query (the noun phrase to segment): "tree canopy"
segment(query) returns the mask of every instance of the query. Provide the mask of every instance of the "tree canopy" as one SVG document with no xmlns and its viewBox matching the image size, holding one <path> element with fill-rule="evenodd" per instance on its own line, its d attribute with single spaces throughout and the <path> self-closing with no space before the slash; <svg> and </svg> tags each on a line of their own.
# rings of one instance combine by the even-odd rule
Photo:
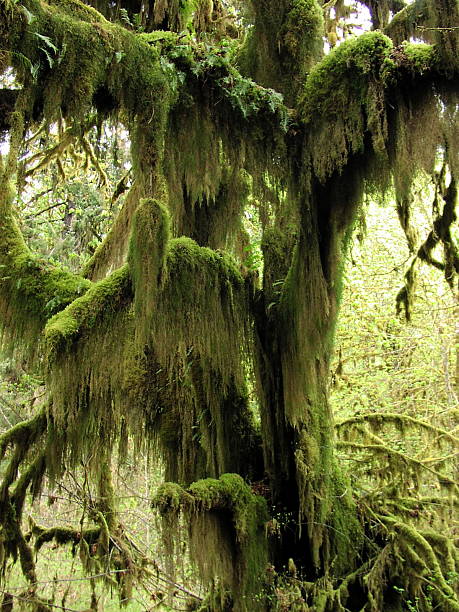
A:
<svg viewBox="0 0 459 612">
<path fill-rule="evenodd" d="M 38 596 L 33 550 L 52 540 L 78 547 L 88 572 L 102 566 L 115 569 L 122 601 L 145 568 L 118 521 L 110 471 L 112 457 L 147 448 L 164 462 L 165 481 L 152 500 L 170 534 L 184 517 L 189 524 L 189 551 L 210 594 L 189 609 L 215 610 L 280 609 L 273 595 L 273 576 L 287 567 L 297 599 L 290 609 L 323 611 L 408 610 L 415 597 L 419 611 L 459 611 L 459 600 L 451 579 L 459 570 L 456 542 L 410 514 L 409 491 L 416 486 L 420 466 L 392 453 L 392 463 L 410 473 L 391 510 L 377 499 L 368 504 L 354 496 L 347 475 L 337 460 L 333 418 L 328 399 L 328 381 L 345 254 L 364 196 L 394 189 L 401 222 L 415 255 L 397 303 L 409 318 L 417 259 L 439 267 L 456 291 L 459 259 L 452 226 L 456 223 L 458 156 L 458 0 L 370 0 L 358 2 L 358 15 L 369 14 L 368 31 L 348 37 L 350 7 L 341 1 L 293 0 L 232 2 L 221 0 L 161 0 L 85 4 L 77 0 L 0 0 L 0 71 L 7 85 L 0 92 L 0 128 L 8 137 L 0 162 L 0 315 L 3 350 L 41 370 L 46 380 L 46 398 L 38 411 L 0 436 L 0 455 L 9 454 L 0 489 L 0 563 L 17 558 L 31 586 L 26 599 L 34 609 L 51 609 Z M 16 211 L 30 177 L 78 146 L 104 181 L 88 135 L 108 123 L 122 125 L 131 140 L 132 184 L 106 236 L 79 272 L 32 254 Z M 62 529 L 23 525 L 26 494 L 37 495 L 46 477 L 54 481 L 83 461 L 99 492 L 88 512 L 93 526 Z M 420 246 L 415 242 L 410 214 L 414 182 L 421 172 L 434 178 L 438 214 L 428 240 Z M 365 436 L 339 443 L 381 454 L 389 452 L 377 434 L 378 419 L 368 413 L 338 426 Z M 254 208 L 261 222 L 261 272 L 246 260 L 250 239 L 243 221 L 248 206 Z M 458 504 L 455 478 L 433 467 L 430 475 L 440 484 L 439 503 Z M 24 149 L 47 133 L 58 134 L 53 145 L 25 158 Z M 430 428 L 424 421 L 385 414 L 400 427 Z M 454 446 L 459 443 L 454 433 L 436 432 Z M 440 243 L 445 253 L 441 262 L 434 251 Z"/>
</svg>

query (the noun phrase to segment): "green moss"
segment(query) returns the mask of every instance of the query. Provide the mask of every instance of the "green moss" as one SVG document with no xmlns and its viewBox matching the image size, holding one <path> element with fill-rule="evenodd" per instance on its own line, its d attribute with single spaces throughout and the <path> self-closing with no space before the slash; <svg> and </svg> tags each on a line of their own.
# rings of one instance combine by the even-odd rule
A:
<svg viewBox="0 0 459 612">
<path fill-rule="evenodd" d="M 157 297 L 157 304 L 154 312 L 150 312 L 151 320 L 150 330 L 156 354 L 161 364 L 173 364 L 178 351 L 184 352 L 191 346 L 195 355 L 203 359 L 207 367 L 211 367 L 223 377 L 223 381 L 227 382 L 233 375 L 238 382 L 243 380 L 241 357 L 246 336 L 247 298 L 244 280 L 232 259 L 227 255 L 200 246 L 188 237 L 170 240 L 162 288 Z"/>
<path fill-rule="evenodd" d="M 281 293 L 282 284 L 286 277 L 291 264 L 296 240 L 295 231 L 292 227 L 290 231 L 284 231 L 279 228 L 269 228 L 263 232 L 261 247 L 263 254 L 263 284 L 267 299 L 272 300 L 273 307 L 277 304 Z"/>
<path fill-rule="evenodd" d="M 335 575 L 342 576 L 353 569 L 362 555 L 364 547 L 364 528 L 358 517 L 356 504 L 352 496 L 351 484 L 348 478 L 336 467 L 332 478 L 331 503 L 331 512 L 327 522 L 329 531 L 328 536 L 330 551 L 330 561 Z"/>
<path fill-rule="evenodd" d="M 288 11 L 282 29 L 283 42 L 288 53 L 296 69 L 304 76 L 305 71 L 309 71 L 312 65 L 317 59 L 321 57 L 323 43 L 322 39 L 324 28 L 323 12 L 318 2 L 314 0 L 293 0 L 288 7 Z"/>
<path fill-rule="evenodd" d="M 165 272 L 149 309 L 144 309 L 145 319 L 137 321 L 136 329 L 139 333 L 140 346 L 147 346 L 154 358 L 158 374 L 162 408 L 161 415 L 152 419 L 152 426 L 166 452 L 169 476 L 183 482 L 189 482 L 206 474 L 217 476 L 230 469 L 241 470 L 245 473 L 252 469 L 252 462 L 243 463 L 249 458 L 249 448 L 253 448 L 255 436 L 253 422 L 250 418 L 245 390 L 245 361 L 251 339 L 248 315 L 248 294 L 246 284 L 234 262 L 230 257 L 199 245 L 188 237 L 169 241 Z M 241 457 L 231 453 L 231 433 L 236 428 L 246 430 L 238 441 Z M 152 299 L 146 294 L 142 299 Z M 258 457 L 255 449 L 252 457 Z"/>
<path fill-rule="evenodd" d="M 80 20 L 95 23 L 101 23 L 108 26 L 108 21 L 98 11 L 79 0 L 58 0 L 49 4 L 53 4 L 58 5 L 60 11 L 73 18 L 82 19 Z"/>
<path fill-rule="evenodd" d="M 165 273 L 168 242 L 170 237 L 169 216 L 167 209 L 162 203 L 155 200 L 141 200 L 134 216 L 128 256 L 129 266 L 132 275 L 135 298 L 134 303 L 139 325 L 150 320 L 156 305 L 158 288 Z M 139 329 L 138 334 L 144 341 L 148 333 L 146 329 Z"/>
<path fill-rule="evenodd" d="M 86 334 L 103 318 L 109 317 L 111 313 L 117 313 L 122 305 L 131 298 L 131 281 L 128 267 L 124 266 L 105 279 L 92 285 L 91 289 L 83 296 L 74 300 L 70 305 L 61 312 L 53 316 L 48 322 L 45 329 L 45 337 L 48 350 L 48 359 L 53 360 L 53 354 L 63 350 L 68 350 L 73 342 L 81 335 Z"/>
<path fill-rule="evenodd" d="M 98 541 L 100 534 L 100 528 L 86 529 L 81 532 L 71 527 L 61 527 L 45 528 L 34 525 L 32 532 L 34 536 L 34 547 L 35 551 L 39 551 L 44 544 L 54 541 L 59 546 L 71 543 L 74 551 L 83 538 L 90 546 Z"/>
<path fill-rule="evenodd" d="M 249 466 L 243 465 L 253 444 L 253 423 L 248 417 L 247 399 L 244 394 L 244 356 L 248 339 L 246 285 L 232 259 L 185 238 L 168 241 L 167 218 L 164 207 L 152 200 L 144 200 L 137 213 L 129 258 L 130 263 L 92 286 L 87 293 L 49 321 L 45 334 L 48 349 L 49 377 L 57 437 L 62 441 L 56 446 L 75 463 L 91 442 L 91 436 L 98 432 L 101 453 L 104 445 L 110 446 L 126 425 L 139 441 L 154 438 L 164 450 L 169 474 L 187 483 L 205 472 L 217 475 L 228 469 L 248 470 Z M 230 450 L 230 431 L 239 426 L 245 430 L 240 442 L 242 457 L 232 458 Z M 134 319 L 130 267 L 134 270 L 136 299 Z M 231 411 L 221 413 L 225 405 L 231 406 Z"/>
<path fill-rule="evenodd" d="M 25 20 L 22 5 L 15 5 L 5 46 L 13 48 L 12 61 L 29 92 L 28 101 L 29 115 L 36 115 L 40 107 L 48 124 L 56 120 L 61 112 L 67 118 L 79 119 L 84 123 L 94 106 L 104 115 L 117 110 L 124 110 L 127 118 L 131 120 L 135 117 L 145 123 L 155 116 L 155 125 L 168 108 L 168 84 L 160 65 L 159 56 L 155 48 L 125 29 L 108 22 L 94 10 L 75 0 L 57 1 L 48 5 L 36 0 L 28 0 L 25 7 L 32 18 L 30 24 Z M 31 69 L 42 86 L 39 95 L 30 78 Z"/>
<path fill-rule="evenodd" d="M 25 243 L 16 221 L 7 205 L 4 201 L 0 208 L 0 232 L 2 237 L 0 247 L 0 264 L 1 268 L 0 289 L 0 310 L 2 317 L 2 330 L 4 339 L 10 347 L 20 343 L 25 349 L 35 347 L 46 320 L 54 313 L 62 309 L 89 288 L 90 282 L 55 265 L 33 256 Z"/>
<path fill-rule="evenodd" d="M 192 497 L 179 485 L 175 483 L 169 482 L 161 485 L 156 492 L 152 499 L 152 506 L 158 509 L 161 514 L 164 514 L 172 512 L 178 512 L 183 508 L 189 507 L 193 502 Z"/>
<path fill-rule="evenodd" d="M 48 374 L 47 381 L 52 398 L 52 418 L 49 434 L 53 441 L 53 451 L 50 455 L 48 469 L 54 477 L 61 474 L 65 460 L 72 464 L 81 460 L 82 454 L 92 448 L 91 454 L 94 458 L 93 468 L 96 474 L 100 474 L 108 450 L 120 433 L 124 416 L 130 424 L 137 422 L 136 432 L 143 428 L 134 415 L 134 410 L 127 414 L 122 406 L 129 404 L 129 396 L 126 392 L 125 381 L 129 377 L 128 371 L 136 357 L 128 351 L 132 340 L 132 286 L 127 264 L 105 279 L 94 284 L 87 294 L 76 300 L 63 311 L 50 319 L 45 330 L 45 340 L 47 351 Z M 99 443 L 94 446 L 94 435 Z"/>
<path fill-rule="evenodd" d="M 267 566 L 267 542 L 264 526 L 269 517 L 265 499 L 253 494 L 250 488 L 238 474 L 224 474 L 218 479 L 206 479 L 195 482 L 185 491 L 172 482 L 161 486 L 153 502 L 164 513 L 176 513 L 181 509 L 190 525 L 191 555 L 199 567 L 202 577 L 208 585 L 218 584 L 217 592 L 231 592 L 234 610 L 264 609 L 264 573 Z M 208 603 L 208 610 L 217 610 Z M 170 528 L 171 524 L 166 522 L 165 527 Z"/>
<path fill-rule="evenodd" d="M 140 33 L 138 36 L 141 40 L 149 44 L 158 44 L 162 47 L 169 48 L 173 47 L 178 44 L 181 39 L 183 39 L 183 33 L 180 35 L 176 32 L 164 30 L 157 30 L 152 32 L 146 33 Z"/>
<path fill-rule="evenodd" d="M 405 43 L 403 46 L 403 50 L 414 72 L 421 75 L 436 67 L 438 62 L 437 56 L 434 49 L 431 45 L 425 44 Z"/>
<path fill-rule="evenodd" d="M 189 236 L 201 246 L 206 246 L 214 249 L 223 249 L 227 252 L 234 252 L 242 229 L 241 215 L 251 192 L 252 181 L 246 170 L 235 170 L 225 165 L 219 172 L 220 176 L 220 183 L 216 189 L 215 197 L 209 194 L 202 194 L 195 202 L 192 198 L 191 192 L 188 197 L 182 192 L 181 196 L 174 193 L 172 198 L 175 204 L 172 209 L 176 234 Z"/>
<path fill-rule="evenodd" d="M 446 558 L 450 557 L 449 565 L 452 559 L 448 551 L 452 548 L 446 544 L 443 538 L 432 538 L 432 545 L 423 534 L 415 528 L 392 517 L 386 516 L 381 518 L 398 540 L 397 544 L 416 569 L 427 581 L 432 587 L 429 591 L 434 605 L 449 612 L 459 612 L 459 601 L 453 588 L 445 577 L 447 573 L 448 561 L 445 566 L 445 574 L 442 570 L 439 557 L 446 552 Z M 416 592 L 417 583 L 414 576 L 408 575 L 405 581 L 408 593 Z M 434 547 L 436 545 L 440 549 L 437 553 Z M 426 532 L 428 539 L 431 534 Z"/>
<path fill-rule="evenodd" d="M 302 115 L 305 122 L 309 122 L 315 113 L 329 115 L 342 113 L 350 90 L 361 104 L 367 96 L 368 77 L 376 75 L 382 62 L 389 54 L 392 48 L 392 43 L 389 38 L 378 32 L 372 32 L 349 40 L 335 48 L 313 69 L 306 82 L 303 95 L 303 104 Z"/>
<path fill-rule="evenodd" d="M 441 66 L 441 70 L 451 75 L 457 69 L 458 43 L 458 35 L 456 26 L 459 18 L 459 10 L 456 0 L 416 0 L 397 13 L 386 29 L 388 35 L 393 39 L 396 44 L 414 39 L 422 39 L 429 43 L 433 43 L 435 47 L 434 52 L 437 60 Z"/>
<path fill-rule="evenodd" d="M 323 45 L 322 40 L 324 29 L 323 14 L 319 3 L 314 0 L 283 0 L 274 5 L 267 0 L 252 3 L 255 20 L 255 26 L 248 39 L 248 43 L 241 53 L 240 62 L 243 72 L 248 74 L 263 86 L 272 88 L 284 95 L 289 106 L 294 105 L 306 73 L 322 54 Z"/>
<path fill-rule="evenodd" d="M 310 152 L 315 173 L 322 180 L 336 169 L 340 170 L 347 162 L 350 156 L 363 150 L 365 132 L 371 132 L 374 147 L 377 152 L 383 152 L 387 132 L 384 101 L 384 86 L 381 75 L 381 67 L 391 52 L 392 44 L 389 38 L 378 32 L 370 32 L 345 42 L 331 51 L 311 72 L 306 82 L 301 100 L 300 116 L 310 129 L 308 147 Z M 317 123 L 318 115 L 322 119 Z M 314 124 L 310 123 L 314 117 Z"/>
</svg>

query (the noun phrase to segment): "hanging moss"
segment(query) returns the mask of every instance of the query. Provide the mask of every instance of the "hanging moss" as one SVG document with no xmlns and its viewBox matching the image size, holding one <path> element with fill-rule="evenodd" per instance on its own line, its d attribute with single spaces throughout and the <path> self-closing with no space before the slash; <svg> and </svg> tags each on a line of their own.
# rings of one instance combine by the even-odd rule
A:
<svg viewBox="0 0 459 612">
<path fill-rule="evenodd" d="M 132 326 L 130 307 L 132 300 L 131 282 L 127 265 L 107 278 L 95 284 L 88 294 L 75 301 L 66 309 L 51 319 L 45 330 L 45 338 L 48 354 L 48 383 L 53 400 L 52 413 L 54 417 L 50 434 L 55 440 L 54 451 L 50 459 L 50 471 L 60 475 L 63 458 L 60 453 L 69 454 L 72 462 L 79 461 L 83 453 L 92 450 L 96 472 L 100 466 L 98 453 L 102 453 L 105 445 L 109 448 L 120 429 L 123 411 L 119 409 L 123 395 L 123 385 L 126 364 L 123 360 L 123 352 L 128 347 Z M 99 436 L 100 444 L 94 449 L 93 435 Z"/>
<path fill-rule="evenodd" d="M 139 322 L 146 322 L 150 320 L 155 310 L 158 288 L 165 273 L 168 242 L 170 237 L 169 216 L 166 207 L 161 203 L 155 200 L 142 200 L 135 213 L 133 221 L 132 233 L 129 248 L 129 268 L 133 280 L 135 312 Z M 147 329 L 139 329 L 138 332 L 144 340 L 147 336 Z"/>
<path fill-rule="evenodd" d="M 164 513 L 182 511 L 190 525 L 191 557 L 197 564 L 203 579 L 209 584 L 218 579 L 222 591 L 229 591 L 232 596 L 234 610 L 265 609 L 264 590 L 264 573 L 267 566 L 267 543 L 264 526 L 268 518 L 266 503 L 264 499 L 253 494 L 248 486 L 238 474 L 224 474 L 218 479 L 207 479 L 195 482 L 185 491 L 176 485 L 168 482 L 160 487 L 152 503 Z M 222 609 L 210 606 L 208 610 Z"/>
<path fill-rule="evenodd" d="M 194 100 L 192 104 L 184 97 L 187 105 L 177 104 L 170 117 L 166 138 L 164 171 L 168 182 L 170 207 L 172 222 L 176 235 L 187 232 L 201 244 L 212 247 L 217 246 L 218 233 L 231 239 L 230 229 L 237 228 L 235 221 L 247 195 L 248 188 L 259 189 L 263 181 L 266 166 L 272 166 L 273 154 L 282 155 L 282 135 L 285 123 L 280 111 L 279 100 L 265 100 L 258 93 L 266 91 L 258 88 L 252 83 L 238 83 L 237 77 L 231 74 L 221 79 L 227 82 L 223 92 L 217 90 L 211 93 L 214 103 L 204 95 L 206 85 L 198 83 L 199 93 L 193 91 Z M 202 208 L 209 211 L 210 219 L 205 219 L 204 228 L 199 227 L 203 220 Z M 204 234 L 206 227 L 213 227 L 207 241 Z M 181 128 L 183 120 L 187 121 L 188 129 L 185 133 Z M 235 220 L 225 227 L 223 217 Z M 252 87 L 257 95 L 251 99 L 250 91 Z M 252 180 L 249 179 L 245 171 L 251 174 Z M 221 97 L 228 98 L 225 105 Z M 216 108 L 221 112 L 216 117 Z M 205 83 L 206 73 L 201 80 Z M 235 108 L 231 107 L 233 97 Z"/>
<path fill-rule="evenodd" d="M 6 564 L 10 558 L 15 562 L 19 558 L 22 572 L 27 581 L 31 584 L 31 589 L 35 589 L 34 583 L 37 579 L 35 568 L 35 564 L 32 550 L 25 538 L 21 529 L 21 513 L 18 514 L 9 495 L 8 488 L 3 481 L 0 496 L 0 538 L 2 553 L 2 565 L 0 568 L 0 574 L 3 578 L 5 571 Z"/>
<path fill-rule="evenodd" d="M 198 245 L 188 237 L 170 240 L 165 272 L 154 299 L 147 293 L 141 295 L 141 300 L 151 300 L 151 309 L 143 307 L 144 321 L 137 320 L 137 331 L 145 335 L 139 337 L 141 346 L 148 345 L 157 362 L 159 375 L 166 383 L 161 393 L 163 409 L 156 428 L 162 445 L 166 447 L 171 469 L 168 473 L 187 483 L 205 473 L 217 476 L 229 469 L 236 469 L 249 474 L 258 460 L 257 437 L 245 389 L 246 361 L 250 339 L 248 323 L 248 296 L 246 284 L 231 258 Z M 237 429 L 245 432 L 238 442 L 240 456 L 232 453 L 231 435 Z"/>
<path fill-rule="evenodd" d="M 131 597 L 134 578 L 141 572 L 141 563 L 136 550 L 131 547 L 132 543 L 124 534 L 124 530 L 119 526 L 114 501 L 110 467 L 107 461 L 107 448 L 105 448 L 105 456 L 99 469 L 98 496 L 91 500 L 85 501 L 85 510 L 91 523 L 98 525 L 83 528 L 82 524 L 77 527 L 44 527 L 36 524 L 33 520 L 29 518 L 30 532 L 23 536 L 20 527 L 20 518 L 17 522 L 19 531 L 15 534 L 16 538 L 22 538 L 27 542 L 33 543 L 33 548 L 37 553 L 45 544 L 54 542 L 55 546 L 64 546 L 71 543 L 71 552 L 74 557 L 78 553 L 85 572 L 91 576 L 96 574 L 111 588 L 115 587 L 119 588 L 121 606 L 125 605 Z M 31 594 L 35 594 L 37 585 L 33 583 L 37 578 L 34 577 L 31 587 Z M 30 553 L 32 548 L 28 545 Z"/>
<path fill-rule="evenodd" d="M 177 228 L 177 234 L 181 234 L 191 237 L 201 246 L 207 246 L 213 249 L 223 249 L 227 252 L 235 252 L 237 241 L 241 234 L 242 228 L 241 216 L 251 190 L 252 182 L 247 172 L 243 170 L 235 171 L 225 166 L 222 170 L 221 181 L 214 199 L 203 195 L 196 201 L 192 200 L 192 196 L 184 194 L 180 213 L 177 209 L 175 224 Z"/>
<path fill-rule="evenodd" d="M 264 266 L 263 279 L 264 291 L 268 299 L 272 299 L 278 301 L 281 294 L 282 286 L 291 264 L 296 240 L 296 229 L 293 225 L 290 230 L 284 231 L 280 228 L 267 228 L 263 233 L 261 247 L 263 254 L 263 262 Z M 272 302 L 274 308 L 276 304 Z"/>
<path fill-rule="evenodd" d="M 387 134 L 384 97 L 384 85 L 381 79 L 380 69 L 393 48 L 390 39 L 378 32 L 371 32 L 345 42 L 331 51 L 313 70 L 306 81 L 301 100 L 301 118 L 309 127 L 308 142 L 307 146 L 314 172 L 321 181 L 336 169 L 340 170 L 348 161 L 351 155 L 363 151 L 366 131 L 371 134 L 374 149 L 380 153 L 384 153 L 384 145 Z M 314 124 L 310 123 L 314 116 Z M 318 124 L 317 116 L 321 117 Z"/>
<path fill-rule="evenodd" d="M 167 23 L 168 29 L 178 32 L 186 30 L 190 23 L 195 3 L 190 0 L 168 0 L 164 1 L 155 2 L 153 12 L 154 23 L 157 25 Z"/>
<path fill-rule="evenodd" d="M 145 437 L 145 431 L 154 436 L 165 452 L 168 473 L 186 482 L 205 472 L 217 475 L 230 468 L 248 472 L 256 461 L 257 439 L 244 388 L 244 357 L 249 339 L 246 318 L 247 297 L 245 283 L 231 260 L 186 238 L 172 240 L 167 248 L 167 220 L 164 209 L 152 200 L 147 200 L 138 208 L 129 258 L 134 277 L 136 319 L 132 318 L 130 273 L 127 265 L 92 287 L 87 294 L 49 321 L 45 334 L 47 344 L 53 408 L 56 424 L 62 431 L 62 449 L 67 443 L 74 462 L 88 448 L 91 432 L 96 431 L 108 446 L 120 432 L 121 422 L 126 423 L 136 435 Z M 230 436 L 237 426 L 243 430 L 240 456 L 232 458 Z M 246 465 L 250 447 L 255 450 Z"/>
<path fill-rule="evenodd" d="M 457 128 L 457 121 L 447 112 L 442 112 L 441 107 L 448 106 L 451 95 L 446 84 L 438 87 L 438 91 L 434 92 L 424 85 L 416 87 L 416 96 L 415 100 L 405 89 L 398 89 L 391 100 L 391 105 L 396 104 L 396 109 L 391 119 L 389 133 L 389 147 L 391 163 L 394 170 L 395 186 L 398 197 L 410 197 L 410 189 L 414 178 L 420 170 L 433 175 L 437 158 L 438 147 L 445 145 L 451 156 L 453 172 L 456 164 L 458 147 L 456 134 Z M 428 123 L 430 127 L 428 133 L 423 127 Z"/>
<path fill-rule="evenodd" d="M 167 261 L 167 267 L 162 289 L 158 295 L 156 310 L 151 315 L 150 331 L 159 362 L 172 365 L 177 356 L 192 347 L 195 354 L 205 361 L 206 367 L 210 366 L 222 375 L 225 383 L 231 376 L 235 376 L 237 381 L 243 381 L 241 357 L 244 344 L 248 339 L 246 326 L 247 320 L 247 298 L 244 280 L 231 258 L 226 255 L 197 245 L 193 240 L 186 237 L 170 240 Z"/>
<path fill-rule="evenodd" d="M 83 118 L 90 108 L 99 91 L 104 88 L 113 99 L 113 106 L 123 106 L 131 115 L 151 112 L 159 102 L 158 95 L 164 105 L 164 91 L 168 89 L 158 63 L 159 59 L 153 48 L 137 39 L 129 32 L 104 20 L 101 15 L 77 1 L 68 0 L 49 5 L 30 0 L 25 7 L 33 17 L 29 26 L 21 5 L 17 5 L 13 14 L 12 24 L 7 41 L 15 50 L 12 60 L 25 80 L 29 78 L 20 59 L 27 58 L 26 66 L 38 67 L 38 77 L 43 85 L 41 89 L 42 100 L 32 98 L 30 102 L 41 106 L 48 121 L 56 119 L 59 108 L 66 115 Z M 42 51 L 44 44 L 47 54 Z M 144 96 L 139 96 L 139 92 L 144 92 Z"/>
<path fill-rule="evenodd" d="M 240 475 L 261 480 L 266 469 L 276 510 L 292 516 L 280 530 L 278 546 L 290 569 L 296 606 L 343 612 L 352 590 L 365 592 L 372 610 L 401 608 L 402 596 L 391 599 L 380 585 L 400 583 L 416 592 L 413 567 L 428 580 L 427 567 L 433 570 L 441 589 L 435 605 L 449 604 L 444 572 L 453 567 L 451 545 L 372 514 L 373 525 L 387 525 L 395 539 L 386 545 L 384 530 L 376 536 L 383 548 L 368 553 L 354 502 L 335 458 L 332 420 L 326 387 L 340 288 L 341 264 L 357 204 L 369 179 L 381 182 L 390 167 L 396 173 L 398 194 L 407 198 L 411 180 L 418 168 L 433 170 L 437 144 L 445 142 L 454 159 L 454 111 L 445 84 L 451 76 L 454 37 L 436 32 L 436 47 L 407 44 L 396 50 L 389 39 L 376 31 L 344 43 L 313 68 L 321 53 L 323 24 L 321 7 L 313 0 L 260 1 L 253 4 L 255 24 L 250 48 L 246 48 L 245 71 L 284 93 L 290 106 L 303 91 L 299 116 L 288 112 L 280 94 L 239 75 L 227 46 L 208 44 L 168 33 L 140 35 L 110 23 L 77 0 L 26 1 L 1 7 L 2 44 L 24 90 L 16 113 L 27 118 L 24 125 L 12 115 L 14 157 L 27 124 L 43 117 L 48 124 L 63 116 L 84 134 L 87 115 L 96 110 L 100 119 L 117 112 L 131 133 L 135 184 L 113 230 L 85 271 L 94 284 L 31 259 L 11 214 L 11 196 L 5 209 L 0 254 L 12 272 L 4 282 L 5 322 L 29 333 L 20 301 L 32 304 L 34 338 L 47 318 L 48 381 L 53 400 L 46 418 L 0 437 L 0 449 L 15 445 L 1 488 L 3 549 L 20 556 L 29 579 L 34 580 L 33 558 L 19 526 L 26 490 L 38 491 L 45 470 L 53 477 L 91 455 L 91 476 L 97 477 L 100 503 L 90 510 L 97 534 L 97 553 L 68 530 L 44 530 L 36 541 L 73 541 L 88 572 L 98 567 L 114 549 L 113 564 L 128 570 L 119 588 L 127 596 L 134 578 L 132 555 L 117 532 L 106 459 L 119 438 L 123 447 L 133 433 L 136 449 L 147 443 L 164 457 L 167 476 L 186 485 L 202 476 L 213 476 L 184 488 L 174 483 L 162 486 L 154 503 L 175 524 L 183 513 L 190 525 L 191 552 L 207 585 L 213 584 L 206 609 L 267 609 L 274 587 L 265 588 L 267 502 L 253 494 Z M 250 193 L 262 202 L 265 266 L 262 291 L 256 293 L 232 258 L 212 248 L 231 250 L 239 231 L 243 207 Z M 402 467 L 414 483 L 419 465 L 373 439 L 366 445 L 348 441 L 348 448 L 386 456 L 389 469 Z M 259 433 L 250 410 L 246 379 L 257 356 L 265 466 L 261 461 Z M 176 1 L 154 3 L 158 19 L 190 20 Z M 197 5 L 197 20 L 207 27 L 214 14 L 210 2 Z M 361 580 L 356 573 L 359 554 L 376 559 Z M 446 0 L 437 7 L 451 25 L 456 9 Z M 408 581 L 398 583 L 402 556 L 410 560 Z M 443 480 L 443 487 L 453 491 L 454 483 L 434 467 L 428 472 Z M 375 152 L 384 163 L 373 177 Z M 302 574 L 316 583 L 297 587 Z M 49 445 L 38 441 L 46 426 Z M 431 117 L 429 137 L 422 133 Z M 258 343 L 252 341 L 254 318 Z"/>
</svg>

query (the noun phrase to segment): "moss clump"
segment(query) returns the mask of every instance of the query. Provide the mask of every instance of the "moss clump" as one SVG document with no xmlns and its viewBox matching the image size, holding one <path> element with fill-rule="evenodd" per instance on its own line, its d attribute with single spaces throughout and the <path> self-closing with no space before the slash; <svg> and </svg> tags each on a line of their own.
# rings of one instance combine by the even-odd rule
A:
<svg viewBox="0 0 459 612">
<path fill-rule="evenodd" d="M 431 45 L 419 43 L 418 44 L 412 43 L 403 43 L 403 50 L 409 62 L 410 68 L 415 73 L 421 75 L 430 71 L 438 65 L 438 59 L 435 50 Z"/>
<path fill-rule="evenodd" d="M 203 579 L 210 587 L 216 580 L 219 584 L 219 591 L 232 593 L 233 610 L 264 609 L 264 575 L 268 560 L 267 542 L 264 526 L 269 517 L 265 499 L 252 493 L 251 489 L 238 474 L 224 474 L 218 479 L 207 479 L 195 482 L 185 491 L 173 483 L 167 483 L 160 487 L 152 504 L 165 513 L 181 511 L 189 522 L 191 547 L 190 552 L 192 558 L 197 564 Z M 170 523 L 165 524 L 170 528 Z"/>
<path fill-rule="evenodd" d="M 326 115 L 344 112 L 343 104 L 348 100 L 344 99 L 348 94 L 347 87 L 343 87 L 345 82 L 351 89 L 352 93 L 356 95 L 358 101 L 362 102 L 366 98 L 368 77 L 377 75 L 382 62 L 389 54 L 393 47 L 392 41 L 386 36 L 378 32 L 369 32 L 358 37 L 350 39 L 332 50 L 311 72 L 304 86 L 302 116 L 306 123 L 313 117 L 315 111 Z"/>
<path fill-rule="evenodd" d="M 158 509 L 161 514 L 166 514 L 172 512 L 178 512 L 182 509 L 193 504 L 193 499 L 178 483 L 169 482 L 161 485 L 155 494 L 152 501 L 152 506 Z"/>
<path fill-rule="evenodd" d="M 384 102 L 384 86 L 381 75 L 381 67 L 391 51 L 392 43 L 389 38 L 378 32 L 371 32 L 348 41 L 337 47 L 314 68 L 306 81 L 301 100 L 301 118 L 309 128 L 308 145 L 314 171 L 321 181 L 336 169 L 340 170 L 347 162 L 351 155 L 363 150 L 366 131 L 371 133 L 375 150 L 383 152 L 387 129 Z M 317 124 L 317 116 L 323 117 Z M 310 123 L 314 116 L 314 124 Z"/>
</svg>

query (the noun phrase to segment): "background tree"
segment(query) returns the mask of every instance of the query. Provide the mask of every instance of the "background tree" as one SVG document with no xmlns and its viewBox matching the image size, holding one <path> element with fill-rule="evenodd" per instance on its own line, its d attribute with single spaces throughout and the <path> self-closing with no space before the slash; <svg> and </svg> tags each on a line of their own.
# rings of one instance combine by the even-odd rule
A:
<svg viewBox="0 0 459 612">
<path fill-rule="evenodd" d="M 150 445 L 164 459 L 166 480 L 154 499 L 169 533 L 185 515 L 190 525 L 190 553 L 209 589 L 207 609 L 275 608 L 272 573 L 288 566 L 299 609 L 402 610 L 416 597 L 420 609 L 459 609 L 451 578 L 458 568 L 453 541 L 377 501 L 357 504 L 336 457 L 333 421 L 328 398 L 330 360 L 342 280 L 343 258 L 364 193 L 384 191 L 393 179 L 402 217 L 407 220 L 413 182 L 421 170 L 435 178 L 440 211 L 432 232 L 445 244 L 447 279 L 457 283 L 457 251 L 450 228 L 455 221 L 457 158 L 457 1 L 370 4 L 375 27 L 384 27 L 389 37 L 376 30 L 348 40 L 324 57 L 324 9 L 330 24 L 330 3 L 322 7 L 314 0 L 284 0 L 275 7 L 263 0 L 231 7 L 225 2 L 154 2 L 147 6 L 113 6 L 102 12 L 128 27 L 110 22 L 94 9 L 78 2 L 1 1 L 2 71 L 13 69 L 18 88 L 4 92 L 2 127 L 9 128 L 9 152 L 2 158 L 0 187 L 1 265 L 7 270 L 0 291 L 4 346 L 23 359 L 35 360 L 46 376 L 47 400 L 36 414 L 2 434 L 0 448 L 11 453 L 1 486 L 2 558 L 18 557 L 30 583 L 29 600 L 40 607 L 32 548 L 52 539 L 77 545 L 89 572 L 100 566 L 116 569 L 123 599 L 145 568 L 118 521 L 110 475 L 111 455 L 116 447 L 123 458 L 130 436 L 138 449 Z M 124 125 L 130 133 L 133 183 L 108 233 L 80 274 L 32 256 L 19 227 L 14 208 L 27 176 L 21 147 L 30 130 L 57 127 L 57 144 L 43 152 L 32 173 L 79 145 L 103 179 L 102 169 L 86 135 L 109 118 Z M 92 526 L 62 530 L 34 527 L 25 535 L 22 514 L 27 490 L 37 495 L 45 475 L 54 481 L 82 461 L 98 492 L 88 508 Z M 409 465 L 409 481 L 400 493 L 419 486 L 417 461 L 391 451 L 375 433 L 371 414 L 341 426 L 359 425 L 363 442 L 346 442 L 358 451 L 389 455 L 392 466 Z M 247 202 L 258 206 L 262 227 L 263 280 L 244 264 L 247 240 L 241 220 Z M 458 488 L 452 477 L 432 467 L 431 476 L 454 497 Z M 425 422 L 385 415 L 385 419 L 429 430 Z M 338 31 L 348 10 L 334 5 L 334 32 Z M 248 483 L 264 481 L 263 496 L 254 494 Z M 433 44 L 398 43 L 415 35 Z M 457 445 L 455 435 L 436 429 L 434 433 Z M 250 385 L 257 400 L 256 415 L 249 401 Z M 437 172 L 439 150 L 444 168 Z"/>
</svg>

